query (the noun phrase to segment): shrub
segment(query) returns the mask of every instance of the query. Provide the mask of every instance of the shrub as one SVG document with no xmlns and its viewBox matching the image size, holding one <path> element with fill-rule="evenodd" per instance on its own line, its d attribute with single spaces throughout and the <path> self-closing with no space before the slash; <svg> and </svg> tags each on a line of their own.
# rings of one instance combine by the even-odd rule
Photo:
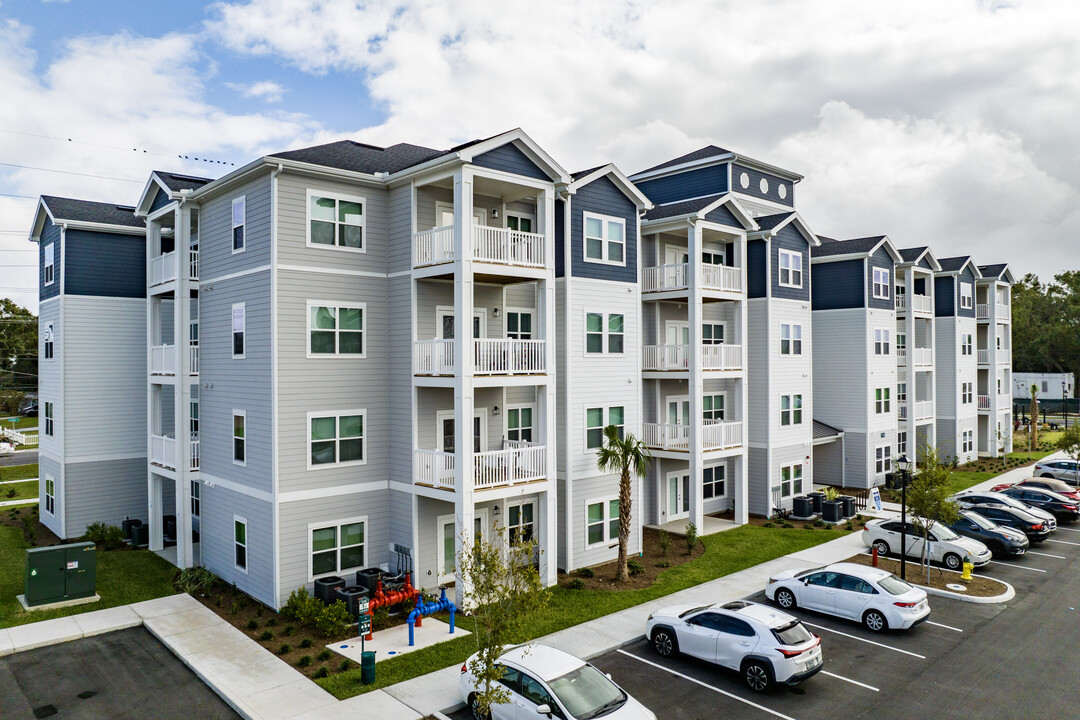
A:
<svg viewBox="0 0 1080 720">
<path fill-rule="evenodd" d="M 576 573 L 579 577 L 586 578 L 591 578 L 595 576 L 594 571 L 590 568 L 585 567 L 577 569 Z"/>
<path fill-rule="evenodd" d="M 303 668 L 307 667 L 311 665 L 313 661 L 310 655 L 304 655 L 299 658 L 297 662 L 297 667 Z"/>
<path fill-rule="evenodd" d="M 692 522 L 687 524 L 685 539 L 688 555 L 692 555 L 693 552 L 697 544 L 698 538 L 696 525 Z"/>
<path fill-rule="evenodd" d="M 324 649 L 318 654 L 317 659 L 320 661 L 326 661 L 332 659 L 333 653 L 328 649 Z"/>
<path fill-rule="evenodd" d="M 21 521 L 23 536 L 26 543 L 32 546 L 36 544 L 37 538 L 37 518 L 32 514 L 28 514 L 22 517 Z"/>
<path fill-rule="evenodd" d="M 203 594 L 211 588 L 217 578 L 212 572 L 203 567 L 191 567 L 179 571 L 174 580 L 174 585 L 177 590 L 192 595 Z"/>
<path fill-rule="evenodd" d="M 124 546 L 123 530 L 119 527 L 101 522 L 95 522 L 88 525 L 84 537 L 84 541 L 92 542 L 103 550 L 112 550 Z"/>
<path fill-rule="evenodd" d="M 822 519 L 818 518 L 813 521 L 813 525 L 816 527 L 820 528 L 825 526 L 826 524 Z"/>
<path fill-rule="evenodd" d="M 300 642 L 299 647 L 304 649 L 312 647 L 313 641 L 309 638 L 305 638 Z"/>
<path fill-rule="evenodd" d="M 10 488 L 7 492 L 6 494 L 8 498 L 12 498 L 16 497 L 18 493 L 17 489 L 14 488 Z"/>
<path fill-rule="evenodd" d="M 766 522 L 764 523 L 763 523 L 762 527 L 769 528 L 774 528 L 775 524 L 772 522 Z"/>
<path fill-rule="evenodd" d="M 318 616 L 315 622 L 316 629 L 327 638 L 332 638 L 340 636 L 346 633 L 353 620 L 344 602 L 339 600 L 325 606 Z"/>
<path fill-rule="evenodd" d="M 278 648 L 276 652 L 279 655 L 284 655 L 288 653 L 292 650 L 291 646 L 289 644 L 285 643 Z"/>
<path fill-rule="evenodd" d="M 583 590 L 585 587 L 585 583 L 583 579 L 579 578 L 574 578 L 570 580 L 567 586 L 569 590 Z"/>
<path fill-rule="evenodd" d="M 839 496 L 839 492 L 837 488 L 831 486 L 826 488 L 824 492 L 825 500 L 831 501 L 835 501 Z"/>
<path fill-rule="evenodd" d="M 372 621 L 373 629 L 377 629 L 385 626 L 389 621 L 389 608 L 385 606 L 381 606 L 372 611 Z"/>
<path fill-rule="evenodd" d="M 322 602 L 310 595 L 305 587 L 301 587 L 291 593 L 285 605 L 282 609 L 282 614 L 288 619 L 296 620 L 301 624 L 307 626 L 313 626 L 319 614 L 324 606 Z"/>
<path fill-rule="evenodd" d="M 853 523 L 849 520 L 844 526 L 845 530 L 849 531 L 853 531 L 855 529 Z"/>
<path fill-rule="evenodd" d="M 246 624 L 247 629 L 251 631 L 255 630 L 259 627 L 259 623 L 253 619 Z"/>
<path fill-rule="evenodd" d="M 325 666 L 319 668 L 313 673 L 312 677 L 318 679 L 324 678 L 328 677 L 328 671 Z"/>
<path fill-rule="evenodd" d="M 642 574 L 644 572 L 644 568 L 640 561 L 636 558 L 630 558 L 627 563 L 628 572 L 630 576 Z"/>
<path fill-rule="evenodd" d="M 278 623 L 277 618 L 273 617 L 272 617 L 267 620 L 265 624 L 268 626 L 276 626 Z"/>
<path fill-rule="evenodd" d="M 791 522 L 786 521 L 782 523 L 781 527 L 785 529 L 791 529 L 795 527 Z"/>
<path fill-rule="evenodd" d="M 256 608 L 256 616 L 261 618 L 263 614 L 264 610 L 264 606 L 262 604 L 258 604 Z"/>
<path fill-rule="evenodd" d="M 241 600 L 237 599 L 233 601 L 233 602 L 230 608 L 230 614 L 234 615 L 238 613 L 240 609 L 241 605 Z"/>
<path fill-rule="evenodd" d="M 659 543 L 663 556 L 667 556 L 669 552 L 671 543 L 669 534 L 663 530 L 659 530 Z"/>
<path fill-rule="evenodd" d="M 259 635 L 258 639 L 261 641 L 270 641 L 274 639 L 273 633 L 268 630 L 264 630 L 264 632 Z"/>
<path fill-rule="evenodd" d="M 670 567 L 670 562 L 665 560 L 664 561 L 660 561 L 656 563 L 656 567 L 661 568 L 666 568 Z"/>
<path fill-rule="evenodd" d="M 814 525 L 810 523 L 806 523 L 803 527 L 803 529 L 808 530 L 812 530 L 816 529 Z"/>
<path fill-rule="evenodd" d="M 338 671 L 340 672 L 344 672 L 352 668 L 353 663 L 349 659 L 344 659 L 339 666 Z M 320 670 L 325 670 L 325 668 L 320 668 Z M 318 673 L 315 674 L 318 675 Z"/>
<path fill-rule="evenodd" d="M 295 630 L 294 626 L 291 624 L 284 626 L 283 635 L 290 636 L 294 634 Z"/>
</svg>

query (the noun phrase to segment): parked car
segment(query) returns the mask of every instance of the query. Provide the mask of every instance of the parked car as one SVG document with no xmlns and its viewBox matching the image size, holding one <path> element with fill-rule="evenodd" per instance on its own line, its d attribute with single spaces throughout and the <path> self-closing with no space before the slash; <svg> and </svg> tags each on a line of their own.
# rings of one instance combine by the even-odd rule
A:
<svg viewBox="0 0 1080 720">
<path fill-rule="evenodd" d="M 19 410 L 19 414 L 28 417 L 38 417 L 38 405 L 35 403 Z"/>
<path fill-rule="evenodd" d="M 960 536 L 945 525 L 935 524 L 928 534 L 929 545 L 928 556 L 930 560 L 940 563 L 953 570 L 960 570 L 965 558 L 976 567 L 980 567 L 988 563 L 992 557 L 990 550 L 981 542 Z M 880 554 L 900 551 L 902 525 L 899 520 L 881 519 L 868 521 L 861 536 L 866 547 L 875 547 Z M 910 557 L 923 557 L 923 531 L 910 521 L 906 529 L 906 554 Z"/>
<path fill-rule="evenodd" d="M 1080 506 L 1076 501 L 1049 490 L 1035 488 L 1013 487 L 1002 491 L 1002 494 L 1012 497 L 1029 506 L 1036 507 L 1053 514 L 1058 521 L 1073 521 L 1080 517 Z"/>
<path fill-rule="evenodd" d="M 1075 488 L 1080 486 L 1080 464 L 1073 460 L 1065 459 L 1043 460 L 1036 463 L 1033 469 L 1034 475 L 1045 478 L 1055 478 L 1066 482 Z"/>
<path fill-rule="evenodd" d="M 1030 544 L 1039 544 L 1046 540 L 1052 532 L 1044 519 L 1036 517 L 1024 510 L 1005 505 L 972 505 L 973 511 L 993 523 L 1022 532 L 1027 538 Z"/>
<path fill-rule="evenodd" d="M 15 445 L 11 443 L 7 442 L 0 442 L 0 456 L 5 456 L 14 455 L 15 451 Z"/>
<path fill-rule="evenodd" d="M 1023 480 L 1016 483 L 1004 483 L 991 488 L 992 491 L 1001 492 L 1011 487 L 1023 487 L 1049 490 L 1062 495 L 1076 502 L 1080 502 L 1080 491 L 1076 487 L 1065 482 L 1051 477 L 1036 477 Z"/>
<path fill-rule="evenodd" d="M 558 716 L 567 720 L 604 717 L 613 720 L 656 720 L 656 716 L 623 690 L 606 675 L 589 663 L 565 652 L 545 645 L 531 644 L 510 648 L 498 659 L 504 671 L 500 682 L 510 693 L 510 702 L 492 705 L 490 717 L 481 712 L 475 700 L 479 684 L 469 669 L 471 658 L 462 666 L 459 681 L 460 698 L 467 704 L 476 720 L 512 720 Z"/>
<path fill-rule="evenodd" d="M 972 510 L 960 510 L 960 517 L 956 522 L 949 525 L 952 530 L 961 535 L 980 541 L 990 549 L 994 557 L 1010 557 L 1025 554 L 1029 548 L 1030 542 L 1024 532 L 997 523 L 976 511 Z"/>
<path fill-rule="evenodd" d="M 814 675 L 822 669 L 823 661 L 819 637 L 810 632 L 797 618 L 764 605 L 746 601 L 734 601 L 729 603 L 703 606 L 681 605 L 663 608 L 650 615 L 646 624 L 646 637 L 659 655 L 667 657 L 677 653 L 683 653 L 739 672 L 749 689 L 763 693 L 775 684 L 794 685 Z"/>
<path fill-rule="evenodd" d="M 769 578 L 765 591 L 766 596 L 786 610 L 796 606 L 861 622 L 870 630 L 877 632 L 889 629 L 907 629 L 925 620 L 931 614 L 926 593 L 885 570 L 852 563 L 836 563 L 825 567 L 800 571 L 784 571 Z"/>
<path fill-rule="evenodd" d="M 991 506 L 1006 506 L 1023 511 L 1042 520 L 1051 532 L 1057 529 L 1057 519 L 1052 513 L 1024 503 L 1017 499 L 1000 492 L 986 491 L 966 491 L 953 495 L 951 499 L 957 501 L 962 507 Z"/>
</svg>

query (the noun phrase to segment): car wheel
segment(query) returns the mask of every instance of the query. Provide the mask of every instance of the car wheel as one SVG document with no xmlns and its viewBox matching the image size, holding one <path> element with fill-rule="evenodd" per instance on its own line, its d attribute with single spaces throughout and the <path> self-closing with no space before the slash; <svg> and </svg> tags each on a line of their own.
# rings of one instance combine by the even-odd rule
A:
<svg viewBox="0 0 1080 720">
<path fill-rule="evenodd" d="M 890 549 L 888 543 L 883 540 L 874 540 L 873 547 L 877 549 L 879 555 L 887 555 Z"/>
<path fill-rule="evenodd" d="M 750 660 L 743 665 L 743 678 L 747 685 L 752 691 L 760 693 L 764 692 L 771 688 L 773 681 L 770 667 L 760 661 Z"/>
<path fill-rule="evenodd" d="M 957 570 L 961 569 L 963 562 L 959 555 L 952 553 L 948 553 L 944 555 L 943 561 L 946 567 L 952 570 Z"/>
<path fill-rule="evenodd" d="M 782 588 L 777 591 L 775 595 L 776 604 L 785 609 L 790 609 L 795 607 L 797 603 L 794 595 L 790 590 Z"/>
<path fill-rule="evenodd" d="M 480 708 L 477 695 L 474 693 L 469 695 L 468 702 L 471 714 L 474 720 L 490 720 L 490 713 L 484 711 Z"/>
<path fill-rule="evenodd" d="M 888 628 L 887 620 L 882 613 L 876 610 L 870 610 L 864 614 L 863 621 L 864 625 L 870 630 L 874 632 L 882 632 Z"/>
<path fill-rule="evenodd" d="M 663 657 L 670 657 L 678 652 L 678 647 L 677 640 L 672 632 L 665 628 L 654 630 L 652 638 L 652 644 L 656 653 Z"/>
<path fill-rule="evenodd" d="M 1008 558 L 1008 549 L 1002 544 L 998 543 L 994 543 L 988 546 L 991 551 L 994 558 Z"/>
</svg>

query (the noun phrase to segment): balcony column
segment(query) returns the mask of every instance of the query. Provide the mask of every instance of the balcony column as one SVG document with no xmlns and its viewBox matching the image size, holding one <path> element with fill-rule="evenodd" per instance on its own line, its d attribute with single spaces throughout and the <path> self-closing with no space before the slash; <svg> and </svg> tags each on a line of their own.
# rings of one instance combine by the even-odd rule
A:
<svg viewBox="0 0 1080 720">
<path fill-rule="evenodd" d="M 537 538 L 540 552 L 539 561 L 539 570 L 540 578 L 544 586 L 556 585 L 557 579 L 557 525 L 558 517 L 556 501 L 557 497 L 555 476 L 556 472 L 555 460 L 556 430 L 555 426 L 556 406 L 555 388 L 553 382 L 543 386 L 537 396 L 537 412 L 543 420 L 544 431 L 540 439 L 545 444 L 546 484 L 547 491 L 539 493 L 538 511 L 539 515 L 536 519 L 538 530 Z"/>
<path fill-rule="evenodd" d="M 688 394 L 689 398 L 689 435 L 688 439 L 690 486 L 690 520 L 701 533 L 703 527 L 703 496 L 702 487 L 703 455 L 702 444 L 704 436 L 702 403 L 703 389 L 702 360 L 702 294 L 701 290 L 702 274 L 702 228 L 695 223 L 690 226 L 687 233 L 689 262 L 688 282 L 689 366 Z"/>
<path fill-rule="evenodd" d="M 148 474 L 148 504 L 149 514 L 148 518 L 149 532 L 149 550 L 156 551 L 163 549 L 163 521 L 162 478 L 150 470 Z"/>
<path fill-rule="evenodd" d="M 906 306 L 904 316 L 904 326 L 908 349 L 908 358 L 904 368 L 904 379 L 907 390 L 907 399 L 905 403 L 907 410 L 907 421 L 903 423 L 904 431 L 908 433 L 907 442 L 909 450 L 914 448 L 916 423 L 915 418 L 915 407 L 918 400 L 918 389 L 915 382 L 915 350 L 918 346 L 915 334 L 914 287 L 915 265 L 906 268 L 904 281 Z M 917 460 L 912 454 L 907 457 Z"/>
<path fill-rule="evenodd" d="M 177 542 L 177 567 L 185 568 L 193 566 L 190 476 L 190 355 L 187 335 L 190 331 L 190 292 L 189 251 L 192 208 L 185 203 L 180 205 L 175 215 L 175 253 L 176 275 L 174 299 L 174 327 L 173 350 L 175 354 L 176 382 L 170 389 L 174 394 L 174 424 L 176 439 L 176 463 L 175 502 Z"/>
<path fill-rule="evenodd" d="M 454 380 L 455 418 L 455 513 L 456 527 L 455 552 L 460 556 L 471 536 L 474 519 L 474 454 L 473 450 L 474 396 L 473 380 L 474 362 L 473 318 L 474 312 L 473 241 L 472 231 L 473 217 L 473 177 L 470 167 L 463 167 L 454 174 L 454 287 L 455 321 L 453 349 L 456 364 Z M 465 584 L 459 576 L 457 580 L 455 602 L 460 607 L 467 607 Z"/>
<path fill-rule="evenodd" d="M 738 413 L 735 419 L 742 422 L 742 453 L 736 460 L 737 469 L 734 475 L 733 509 L 734 521 L 738 524 L 745 524 L 749 522 L 748 482 L 748 448 L 749 444 L 748 423 L 748 385 L 747 380 L 748 366 L 747 278 L 747 244 L 745 232 L 741 234 L 735 245 L 741 280 L 741 298 L 738 303 L 735 315 L 736 337 L 741 347 L 740 374 L 737 381 L 739 404 Z M 804 407 L 804 412 L 812 415 L 812 395 L 809 409 Z M 807 477 L 812 478 L 812 468 L 807 468 Z M 804 269 L 804 277 L 808 277 L 809 266 Z M 772 497 L 770 486 L 769 490 L 770 502 Z M 809 326 L 804 330 L 809 333 Z"/>
</svg>

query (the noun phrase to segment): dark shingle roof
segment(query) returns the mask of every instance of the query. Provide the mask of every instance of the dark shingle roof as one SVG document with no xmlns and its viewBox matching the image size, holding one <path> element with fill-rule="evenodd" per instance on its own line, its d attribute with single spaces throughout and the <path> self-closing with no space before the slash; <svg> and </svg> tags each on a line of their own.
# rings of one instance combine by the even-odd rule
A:
<svg viewBox="0 0 1080 720">
<path fill-rule="evenodd" d="M 698 212 L 703 208 L 711 204 L 723 196 L 725 194 L 717 194 L 715 195 L 662 205 L 657 206 L 650 210 L 645 214 L 644 219 L 649 220 L 653 220 L 679 216 Z"/>
<path fill-rule="evenodd" d="M 813 420 L 812 436 L 814 440 L 824 438 L 837 437 L 844 431 L 819 421 Z"/>
<path fill-rule="evenodd" d="M 755 219 L 761 230 L 766 231 L 772 229 L 786 220 L 795 213 L 793 211 L 765 216 L 762 216 Z"/>
<path fill-rule="evenodd" d="M 899 249 L 899 252 L 903 260 L 907 262 L 915 262 L 927 249 L 926 245 L 921 247 Z"/>
<path fill-rule="evenodd" d="M 143 219 L 134 216 L 134 207 L 51 196 L 42 196 L 43 201 L 54 218 L 58 221 L 63 220 L 142 228 L 146 225 Z"/>
<path fill-rule="evenodd" d="M 385 148 L 364 144 L 349 140 L 344 140 L 327 144 L 273 154 L 268 156 L 313 164 L 366 174 L 373 174 L 379 172 L 393 173 L 443 155 L 448 154 L 453 151 L 442 151 L 405 143 L 401 143 Z"/>
<path fill-rule="evenodd" d="M 571 173 L 572 180 L 577 180 L 589 174 L 606 166 L 607 164 L 601 165 Z"/>
<path fill-rule="evenodd" d="M 838 240 L 819 235 L 822 245 L 812 250 L 812 256 L 827 256 L 862 253 L 870 253 L 885 237 L 884 235 L 844 240 Z"/>
<path fill-rule="evenodd" d="M 641 171 L 637 174 L 653 171 L 715 156 L 724 155 L 732 152 L 714 145 L 710 145 Z"/>
<path fill-rule="evenodd" d="M 154 171 L 157 176 L 162 180 L 171 191 L 177 191 L 186 189 L 195 190 L 213 181 L 211 179 L 177 174 L 163 171 Z"/>
<path fill-rule="evenodd" d="M 1007 268 L 1007 264 L 997 264 L 978 266 L 981 274 L 985 277 L 991 277 L 996 278 L 1001 276 Z"/>
<path fill-rule="evenodd" d="M 943 272 L 953 272 L 958 271 L 967 263 L 971 260 L 970 256 L 954 256 L 956 257 L 944 258 L 939 258 L 939 263 L 941 266 Z"/>
</svg>

